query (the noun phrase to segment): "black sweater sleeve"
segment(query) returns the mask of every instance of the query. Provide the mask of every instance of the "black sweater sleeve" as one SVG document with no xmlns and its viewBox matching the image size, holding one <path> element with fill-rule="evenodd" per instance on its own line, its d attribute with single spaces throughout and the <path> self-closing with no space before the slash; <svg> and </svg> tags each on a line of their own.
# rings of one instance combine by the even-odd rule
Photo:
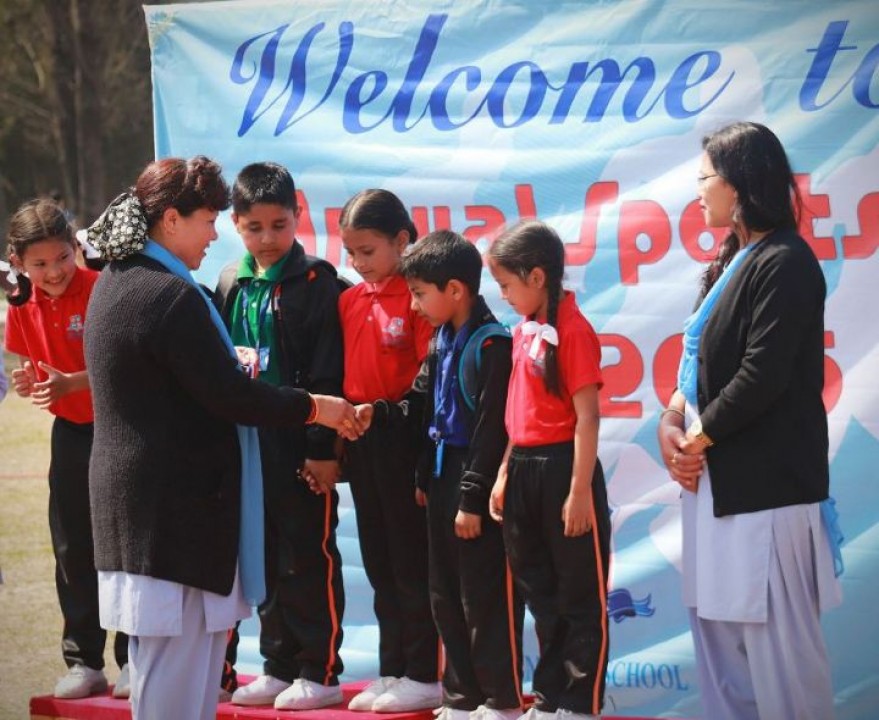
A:
<svg viewBox="0 0 879 720">
<path fill-rule="evenodd" d="M 400 401 L 395 403 L 383 399 L 375 402 L 373 423 L 382 426 L 389 426 L 411 434 L 411 441 L 416 449 L 418 459 L 415 480 L 416 487 L 426 491 L 433 468 L 435 445 L 427 433 L 433 411 L 432 392 L 432 374 L 431 365 L 434 354 L 429 352 L 405 397 Z"/>
<path fill-rule="evenodd" d="M 511 339 L 495 337 L 485 341 L 482 350 L 482 362 L 478 376 L 478 395 L 470 444 L 462 475 L 459 509 L 465 512 L 484 515 L 488 512 L 488 501 L 508 440 L 504 419 L 509 380 L 512 368 Z"/>
<path fill-rule="evenodd" d="M 813 318 L 821 313 L 824 301 L 825 286 L 822 274 L 813 258 L 807 255 L 808 250 L 783 248 L 765 260 L 751 279 L 746 290 L 749 294 L 751 317 L 740 367 L 733 377 L 701 411 L 700 416 L 704 432 L 717 442 L 747 426 L 776 402 L 789 385 L 796 359 Z M 732 318 L 719 317 L 718 321 L 733 322 Z"/>
<path fill-rule="evenodd" d="M 199 403 L 215 414 L 231 422 L 248 425 L 303 425 L 311 410 L 310 398 L 304 390 L 284 387 L 278 388 L 247 378 L 238 368 L 237 360 L 232 357 L 212 321 L 203 297 L 195 288 L 187 286 L 167 306 L 151 337 L 151 349 L 174 376 L 183 389 Z"/>
</svg>

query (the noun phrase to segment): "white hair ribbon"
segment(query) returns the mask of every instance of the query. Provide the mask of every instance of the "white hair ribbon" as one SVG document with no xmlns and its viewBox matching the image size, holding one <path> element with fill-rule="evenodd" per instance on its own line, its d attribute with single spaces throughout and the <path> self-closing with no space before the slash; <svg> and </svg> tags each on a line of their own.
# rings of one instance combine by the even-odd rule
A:
<svg viewBox="0 0 879 720">
<path fill-rule="evenodd" d="M 0 260 L 0 273 L 8 273 L 6 277 L 7 280 L 10 285 L 17 285 L 18 283 L 16 270 L 10 266 L 10 264 L 4 261 Z"/>
<path fill-rule="evenodd" d="M 534 335 L 529 352 L 529 356 L 532 360 L 537 358 L 542 340 L 554 346 L 558 346 L 559 340 L 558 333 L 555 327 L 549 324 L 543 324 L 536 321 L 528 321 L 522 324 L 521 331 L 524 337 Z"/>
</svg>

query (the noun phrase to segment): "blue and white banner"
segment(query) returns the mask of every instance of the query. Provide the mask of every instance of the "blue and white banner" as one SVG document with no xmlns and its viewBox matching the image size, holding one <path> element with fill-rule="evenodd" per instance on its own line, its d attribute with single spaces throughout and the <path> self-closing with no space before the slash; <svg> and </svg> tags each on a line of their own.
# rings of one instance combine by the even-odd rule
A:
<svg viewBox="0 0 879 720">
<path fill-rule="evenodd" d="M 568 283 L 602 338 L 605 377 L 600 449 L 615 517 L 607 714 L 695 717 L 700 714 L 691 640 L 680 596 L 680 488 L 670 482 L 660 462 L 654 437 L 659 413 L 673 388 L 683 320 L 693 305 L 700 271 L 723 234 L 706 230 L 695 196 L 702 135 L 742 118 L 765 123 L 779 135 L 789 153 L 807 206 L 801 230 L 814 249 L 827 277 L 825 400 L 830 418 L 832 483 L 846 537 L 843 606 L 825 617 L 839 719 L 874 718 L 879 707 L 879 625 L 872 619 L 879 601 L 879 335 L 875 316 L 879 303 L 879 13 L 873 0 L 827 2 L 744 0 L 643 0 L 580 2 L 513 0 L 247 1 L 148 6 L 146 13 L 152 52 L 157 156 L 206 154 L 222 162 L 229 180 L 249 162 L 273 159 L 291 168 L 304 209 L 299 236 L 308 251 L 327 258 L 350 274 L 338 235 L 339 210 L 348 197 L 366 187 L 386 187 L 405 200 L 421 232 L 450 226 L 484 250 L 504 224 L 535 215 L 555 225 L 567 243 Z M 369 587 L 361 568 L 353 514 L 347 495 L 339 528 L 348 594 L 343 652 L 347 678 L 375 676 L 377 637 Z M 227 219 L 199 275 L 212 285 L 221 265 L 242 254 L 242 244 Z M 486 272 L 484 292 L 504 321 L 515 322 Z M 258 665 L 255 639 L 245 638 L 244 660 Z M 526 680 L 536 659 L 536 642 L 529 636 Z"/>
</svg>

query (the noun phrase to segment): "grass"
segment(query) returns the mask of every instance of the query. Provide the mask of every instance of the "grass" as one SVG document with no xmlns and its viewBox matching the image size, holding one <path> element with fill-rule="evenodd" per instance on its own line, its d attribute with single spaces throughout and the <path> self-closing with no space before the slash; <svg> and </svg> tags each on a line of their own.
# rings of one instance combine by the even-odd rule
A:
<svg viewBox="0 0 879 720">
<path fill-rule="evenodd" d="M 48 494 L 49 440 L 52 415 L 36 408 L 10 391 L 0 406 L 0 565 L 4 581 L 0 588 L 0 720 L 18 720 L 29 717 L 29 700 L 30 696 L 50 694 L 56 681 L 66 670 L 61 653 L 62 622 L 54 584 L 54 563 L 47 519 Z M 113 682 L 118 671 L 112 658 L 112 645 L 108 640 L 105 656 L 107 676 Z M 7 376 L 13 364 L 12 358 L 6 357 Z"/>
</svg>

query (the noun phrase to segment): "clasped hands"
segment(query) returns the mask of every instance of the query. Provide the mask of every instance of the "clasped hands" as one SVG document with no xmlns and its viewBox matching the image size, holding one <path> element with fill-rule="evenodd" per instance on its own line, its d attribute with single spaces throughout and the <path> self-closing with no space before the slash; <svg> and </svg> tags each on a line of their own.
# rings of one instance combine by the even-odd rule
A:
<svg viewBox="0 0 879 720">
<path fill-rule="evenodd" d="M 679 483 L 684 490 L 695 493 L 698 489 L 699 479 L 704 469 L 705 459 L 705 443 L 688 434 L 680 427 L 672 423 L 661 422 L 658 431 L 660 449 L 663 461 L 672 479 Z"/>
<path fill-rule="evenodd" d="M 83 373 L 68 373 L 60 371 L 44 362 L 40 361 L 36 364 L 47 375 L 46 380 L 40 381 L 33 363 L 28 359 L 18 368 L 12 370 L 10 377 L 15 392 L 22 397 L 29 397 L 35 406 L 46 409 L 56 401 L 65 395 L 88 387 L 87 379 Z"/>
</svg>

